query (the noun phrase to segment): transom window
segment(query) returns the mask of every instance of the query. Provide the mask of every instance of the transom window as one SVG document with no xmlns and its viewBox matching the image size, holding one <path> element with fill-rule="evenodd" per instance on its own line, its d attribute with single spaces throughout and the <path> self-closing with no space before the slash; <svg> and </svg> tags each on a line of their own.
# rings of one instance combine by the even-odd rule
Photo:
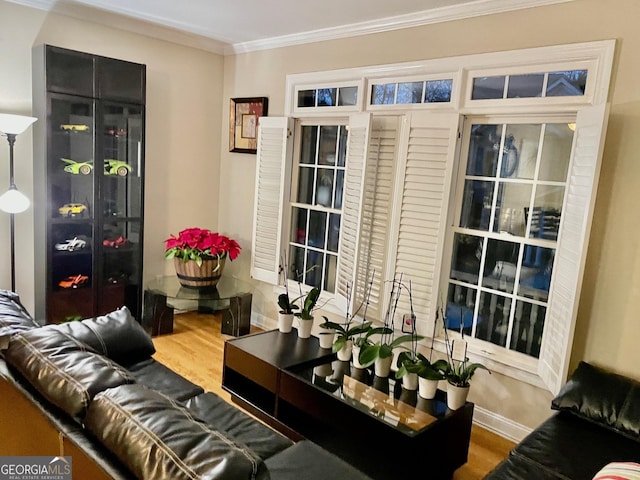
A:
<svg viewBox="0 0 640 480">
<path fill-rule="evenodd" d="M 452 79 L 437 80 L 383 83 L 371 85 L 371 105 L 417 104 L 424 103 L 437 103 L 450 102 L 452 93 L 453 81 Z"/>
<path fill-rule="evenodd" d="M 535 358 L 539 357 L 549 294 L 573 137 L 573 118 L 563 122 L 523 123 L 471 123 L 464 137 L 466 148 L 466 164 L 458 183 L 461 192 L 457 205 L 458 219 L 453 228 L 451 265 L 449 274 L 446 311 L 447 327 L 465 334 Z"/>
<path fill-rule="evenodd" d="M 298 279 L 306 285 L 318 287 L 331 293 L 335 292 L 344 186 L 346 161 L 347 125 L 335 124 L 304 124 L 299 127 L 300 140 L 296 155 L 297 159 L 291 199 L 291 223 L 289 243 L 290 257 L 288 279 Z"/>
<path fill-rule="evenodd" d="M 530 73 L 515 75 L 483 76 L 474 78 L 471 96 L 471 100 L 524 98 L 545 97 L 560 97 L 583 96 L 585 92 L 588 70 L 570 70 L 568 71 L 561 71 L 534 73 Z"/>
</svg>

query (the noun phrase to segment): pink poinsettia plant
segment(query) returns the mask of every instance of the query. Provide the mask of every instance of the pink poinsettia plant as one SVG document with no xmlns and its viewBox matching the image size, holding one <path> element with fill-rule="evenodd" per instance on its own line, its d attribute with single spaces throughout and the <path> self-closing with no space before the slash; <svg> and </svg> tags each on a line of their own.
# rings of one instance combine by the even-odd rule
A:
<svg viewBox="0 0 640 480">
<path fill-rule="evenodd" d="M 228 256 L 231 261 L 235 260 L 239 255 L 241 248 L 237 242 L 224 235 L 205 229 L 195 227 L 183 230 L 176 236 L 172 234 L 169 238 L 165 240 L 166 245 L 165 258 L 169 259 L 174 258 L 182 258 L 184 261 L 193 260 L 201 267 L 204 259 L 215 257 L 219 259 Z"/>
</svg>

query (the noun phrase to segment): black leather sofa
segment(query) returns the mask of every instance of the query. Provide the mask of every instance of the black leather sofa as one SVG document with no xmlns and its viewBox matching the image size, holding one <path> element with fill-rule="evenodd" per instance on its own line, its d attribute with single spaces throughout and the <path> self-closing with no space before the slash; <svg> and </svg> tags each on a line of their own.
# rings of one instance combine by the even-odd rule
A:
<svg viewBox="0 0 640 480">
<path fill-rule="evenodd" d="M 514 447 L 507 458 L 484 478 L 490 480 L 591 480 L 607 465 L 614 462 L 640 462 L 640 382 L 608 371 L 585 362 L 581 362 L 559 394 L 552 402 L 551 408 L 558 411 Z"/>
<path fill-rule="evenodd" d="M 31 318 L 15 294 L 0 289 L 0 455 L 71 456 L 74 479 L 147 479 L 151 480 L 210 479 L 364 479 L 369 478 L 335 456 L 308 441 L 295 443 L 260 423 L 212 393 L 208 392 L 153 359 L 154 348 L 150 337 L 132 317 L 126 307 L 101 317 L 57 325 L 41 326 Z"/>
</svg>

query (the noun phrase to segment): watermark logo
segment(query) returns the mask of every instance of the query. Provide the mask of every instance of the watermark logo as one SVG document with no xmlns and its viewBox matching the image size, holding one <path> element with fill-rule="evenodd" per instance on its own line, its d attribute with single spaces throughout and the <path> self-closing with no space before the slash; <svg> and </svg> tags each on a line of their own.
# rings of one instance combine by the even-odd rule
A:
<svg viewBox="0 0 640 480">
<path fill-rule="evenodd" d="M 72 480 L 72 459 L 69 455 L 64 457 L 58 456 L 54 457 L 48 456 L 0 456 L 0 480 Z"/>
</svg>

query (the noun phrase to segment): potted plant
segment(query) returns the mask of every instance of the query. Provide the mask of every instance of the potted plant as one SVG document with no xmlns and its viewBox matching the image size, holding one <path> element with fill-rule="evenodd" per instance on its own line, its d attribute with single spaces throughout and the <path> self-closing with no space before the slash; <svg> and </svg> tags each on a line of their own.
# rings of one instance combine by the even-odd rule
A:
<svg viewBox="0 0 640 480">
<path fill-rule="evenodd" d="M 411 346 L 410 348 L 402 346 L 403 351 L 399 353 L 396 364 L 398 368 L 395 375 L 396 379 L 402 379 L 403 387 L 407 390 L 418 390 L 418 373 L 420 366 L 422 355 L 417 353 L 417 342 L 423 338 L 415 333 L 415 316 L 413 316 L 414 320 L 412 323 L 412 333 L 410 334 Z"/>
<path fill-rule="evenodd" d="M 335 330 L 335 338 L 332 347 L 332 351 L 337 354 L 339 360 L 344 361 L 350 361 L 353 345 L 353 338 L 358 335 L 368 332 L 371 328 L 372 322 L 368 321 L 352 327 L 350 325 L 350 321 L 343 325 L 329 321 L 327 317 L 323 317 L 325 321 L 321 326 L 328 329 Z"/>
<path fill-rule="evenodd" d="M 166 246 L 165 253 L 165 259 L 173 259 L 179 281 L 184 287 L 193 288 L 211 288 L 216 286 L 221 277 L 225 262 L 227 257 L 232 261 L 236 259 L 240 252 L 241 248 L 237 242 L 224 235 L 204 229 L 194 227 L 183 230 L 176 236 L 172 234 L 165 242 Z"/>
<path fill-rule="evenodd" d="M 447 380 L 447 405 L 452 411 L 462 407 L 465 403 L 467 398 L 470 386 L 470 381 L 477 369 L 482 369 L 491 373 L 488 368 L 480 363 L 468 363 L 469 359 L 465 357 L 465 360 L 456 362 L 452 359 L 451 363 L 447 362 L 447 367 L 445 371 L 445 376 Z"/>
<path fill-rule="evenodd" d="M 302 296 L 304 298 L 300 311 L 293 314 L 299 319 L 298 334 L 299 338 L 308 338 L 310 337 L 314 319 L 313 314 L 314 309 L 320 296 L 320 289 L 314 286 L 307 294 Z"/>
<path fill-rule="evenodd" d="M 278 321 L 278 328 L 280 332 L 285 333 L 291 332 L 294 315 L 294 311 L 299 309 L 298 305 L 295 303 L 298 299 L 291 300 L 289 296 L 286 255 L 281 255 L 281 261 L 280 272 L 283 276 L 283 281 L 285 292 L 279 295 L 277 303 L 279 308 Z"/>
<path fill-rule="evenodd" d="M 439 381 L 445 379 L 445 371 L 447 370 L 448 362 L 442 359 L 431 363 L 423 354 L 418 354 L 419 359 L 418 363 L 419 367 L 417 371 L 418 379 L 418 390 L 419 396 L 425 399 L 434 399 Z"/>
</svg>

